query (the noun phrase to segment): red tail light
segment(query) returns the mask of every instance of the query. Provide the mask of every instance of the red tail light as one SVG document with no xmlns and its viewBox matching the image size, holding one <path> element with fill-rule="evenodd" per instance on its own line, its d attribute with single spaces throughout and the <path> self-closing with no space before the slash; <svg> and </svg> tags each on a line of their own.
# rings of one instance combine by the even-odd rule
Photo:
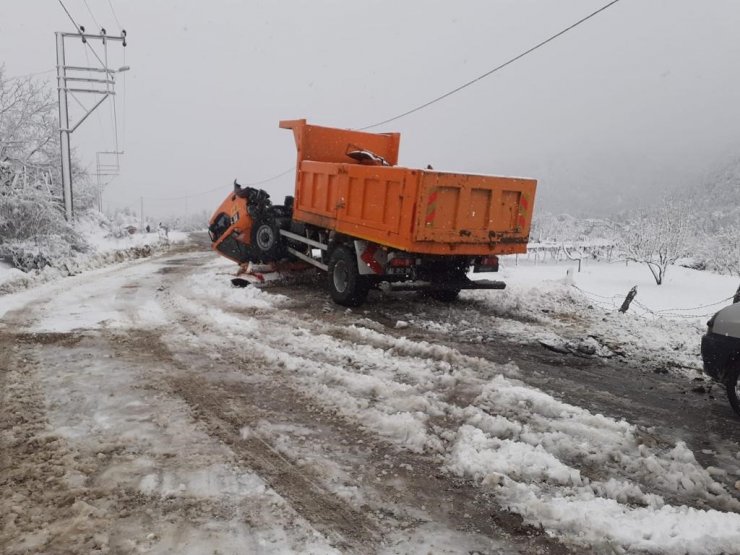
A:
<svg viewBox="0 0 740 555">
<path fill-rule="evenodd" d="M 390 267 L 401 268 L 406 268 L 410 267 L 414 265 L 414 259 L 412 258 L 394 257 L 387 262 Z"/>
<path fill-rule="evenodd" d="M 474 272 L 498 272 L 499 268 L 499 260 L 497 256 L 492 255 L 490 256 L 485 256 L 478 259 L 474 265 Z"/>
<path fill-rule="evenodd" d="M 499 260 L 498 256 L 488 256 L 481 259 L 481 266 L 495 268 L 497 272 L 499 265 Z"/>
</svg>

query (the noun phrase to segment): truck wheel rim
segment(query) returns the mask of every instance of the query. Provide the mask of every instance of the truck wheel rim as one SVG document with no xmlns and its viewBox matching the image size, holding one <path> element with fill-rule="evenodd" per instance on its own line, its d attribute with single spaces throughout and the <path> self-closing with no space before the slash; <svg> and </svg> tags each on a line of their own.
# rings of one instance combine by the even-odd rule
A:
<svg viewBox="0 0 740 555">
<path fill-rule="evenodd" d="M 270 249 L 274 241 L 274 234 L 272 228 L 268 226 L 262 226 L 258 231 L 256 239 L 259 248 L 264 251 Z"/>
<path fill-rule="evenodd" d="M 332 276 L 335 289 L 342 294 L 346 290 L 348 283 L 348 271 L 346 261 L 340 260 L 335 264 Z"/>
</svg>

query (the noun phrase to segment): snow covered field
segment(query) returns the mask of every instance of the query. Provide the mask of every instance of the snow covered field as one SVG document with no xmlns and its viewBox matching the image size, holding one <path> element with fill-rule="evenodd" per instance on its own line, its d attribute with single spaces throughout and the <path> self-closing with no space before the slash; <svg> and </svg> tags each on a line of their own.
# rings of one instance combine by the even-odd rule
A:
<svg viewBox="0 0 740 555">
<path fill-rule="evenodd" d="M 571 343 L 599 322 L 594 345 L 629 357 L 657 355 L 660 346 L 638 347 L 638 334 L 650 329 L 663 349 L 674 341 L 668 332 L 700 333 L 678 318 L 657 329 L 655 316 L 607 314 L 563 279 L 565 267 L 508 267 L 502 272 L 511 285 L 506 291 L 465 292 L 459 306 L 415 302 L 410 296 L 387 298 L 375 292 L 366 307 L 351 312 L 327 303 L 317 284 L 236 289 L 228 283 L 235 266 L 208 253 L 188 253 L 124 263 L 0 297 L 0 338 L 10 354 L 0 384 L 4 393 L 0 441 L 13 463 L 0 473 L 0 545 L 5 552 L 46 551 L 156 553 L 253 552 L 516 553 L 559 553 L 582 549 L 591 552 L 732 553 L 740 543 L 740 503 L 732 484 L 740 475 L 740 460 L 731 454 L 715 466 L 699 463 L 695 449 L 654 427 L 648 428 L 569 403 L 528 384 L 531 377 L 515 362 L 497 363 L 434 339 L 446 335 L 465 345 L 485 340 L 493 329 L 532 350 L 530 333 Z M 608 268 L 587 267 L 573 278 L 582 289 L 604 295 L 638 277 L 636 273 L 620 278 Z M 675 292 L 687 288 L 692 274 L 675 269 Z M 691 307 L 663 304 L 646 292 L 644 303 L 654 309 Z M 689 356 L 688 350 L 667 355 L 664 362 Z M 480 352 L 500 349 L 494 342 Z"/>
<path fill-rule="evenodd" d="M 679 319 L 703 318 L 730 302 L 740 283 L 740 278 L 676 266 L 670 267 L 663 285 L 657 285 L 645 265 L 632 262 L 612 262 L 584 260 L 581 272 L 577 271 L 577 262 L 537 263 L 525 256 L 519 258 L 502 256 L 502 270 L 499 275 L 504 277 L 513 288 L 540 286 L 544 282 L 559 282 L 575 285 L 593 304 L 608 310 L 617 310 L 632 286 L 637 286 L 638 292 L 635 303 L 631 306 L 630 311 L 641 315 Z M 571 269 L 570 278 L 566 275 Z"/>
<path fill-rule="evenodd" d="M 690 378 L 698 377 L 701 367 L 699 348 L 708 318 L 721 308 L 730 304 L 740 282 L 739 278 L 674 266 L 670 268 L 665 284 L 657 286 L 645 265 L 621 262 L 615 263 L 584 261 L 581 273 L 577 272 L 577 263 L 534 263 L 521 256 L 517 264 L 513 256 L 502 259 L 501 272 L 484 277 L 497 277 L 507 282 L 507 289 L 495 296 L 482 292 L 463 292 L 464 297 L 485 302 L 497 315 L 514 319 L 501 326 L 499 331 L 523 342 L 538 341 L 556 350 L 571 351 L 587 355 L 623 358 L 646 365 L 646 369 L 680 373 Z M 637 295 L 626 315 L 617 311 L 632 286 L 637 286 Z"/>
</svg>

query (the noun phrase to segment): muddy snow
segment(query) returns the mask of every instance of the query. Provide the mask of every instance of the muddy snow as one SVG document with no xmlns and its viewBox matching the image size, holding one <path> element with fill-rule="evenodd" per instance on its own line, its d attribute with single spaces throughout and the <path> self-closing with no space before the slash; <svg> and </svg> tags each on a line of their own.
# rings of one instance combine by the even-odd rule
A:
<svg viewBox="0 0 740 555">
<path fill-rule="evenodd" d="M 263 287 L 232 288 L 229 281 L 235 267 L 206 251 L 184 248 L 176 252 L 78 275 L 0 298 L 2 358 L 0 362 L 0 552 L 9 553 L 573 553 L 588 552 L 731 553 L 740 545 L 740 503 L 734 484 L 740 476 L 737 427 L 728 407 L 711 392 L 691 393 L 695 373 L 688 350 L 661 357 L 629 340 L 631 323 L 617 334 L 612 313 L 591 305 L 565 284 L 551 284 L 536 312 L 517 291 L 464 293 L 458 305 L 445 305 L 407 294 L 372 293 L 366 306 L 350 311 L 331 304 L 311 274 Z M 642 327 L 664 338 L 660 325 L 643 319 Z M 569 348 L 546 348 L 560 337 Z M 591 347 L 577 347 L 590 337 Z M 669 374 L 654 372 L 669 365 Z"/>
</svg>

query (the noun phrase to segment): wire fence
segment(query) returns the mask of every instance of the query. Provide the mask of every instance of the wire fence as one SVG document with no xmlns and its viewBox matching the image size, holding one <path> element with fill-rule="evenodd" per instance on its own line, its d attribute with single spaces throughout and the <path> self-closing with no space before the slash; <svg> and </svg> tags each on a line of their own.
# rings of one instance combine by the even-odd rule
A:
<svg viewBox="0 0 740 555">
<path fill-rule="evenodd" d="M 718 307 L 734 300 L 734 295 L 722 299 L 712 303 L 691 307 L 682 307 L 658 309 L 654 309 L 633 298 L 631 306 L 635 306 L 644 314 L 648 314 L 657 318 L 698 319 L 705 318 L 713 315 L 718 309 Z M 609 296 L 602 295 L 589 291 L 583 289 L 573 284 L 572 287 L 580 292 L 592 303 L 602 308 L 618 310 L 627 295 L 623 294 L 616 294 Z M 710 312 L 704 312 L 708 308 L 714 308 Z"/>
</svg>

